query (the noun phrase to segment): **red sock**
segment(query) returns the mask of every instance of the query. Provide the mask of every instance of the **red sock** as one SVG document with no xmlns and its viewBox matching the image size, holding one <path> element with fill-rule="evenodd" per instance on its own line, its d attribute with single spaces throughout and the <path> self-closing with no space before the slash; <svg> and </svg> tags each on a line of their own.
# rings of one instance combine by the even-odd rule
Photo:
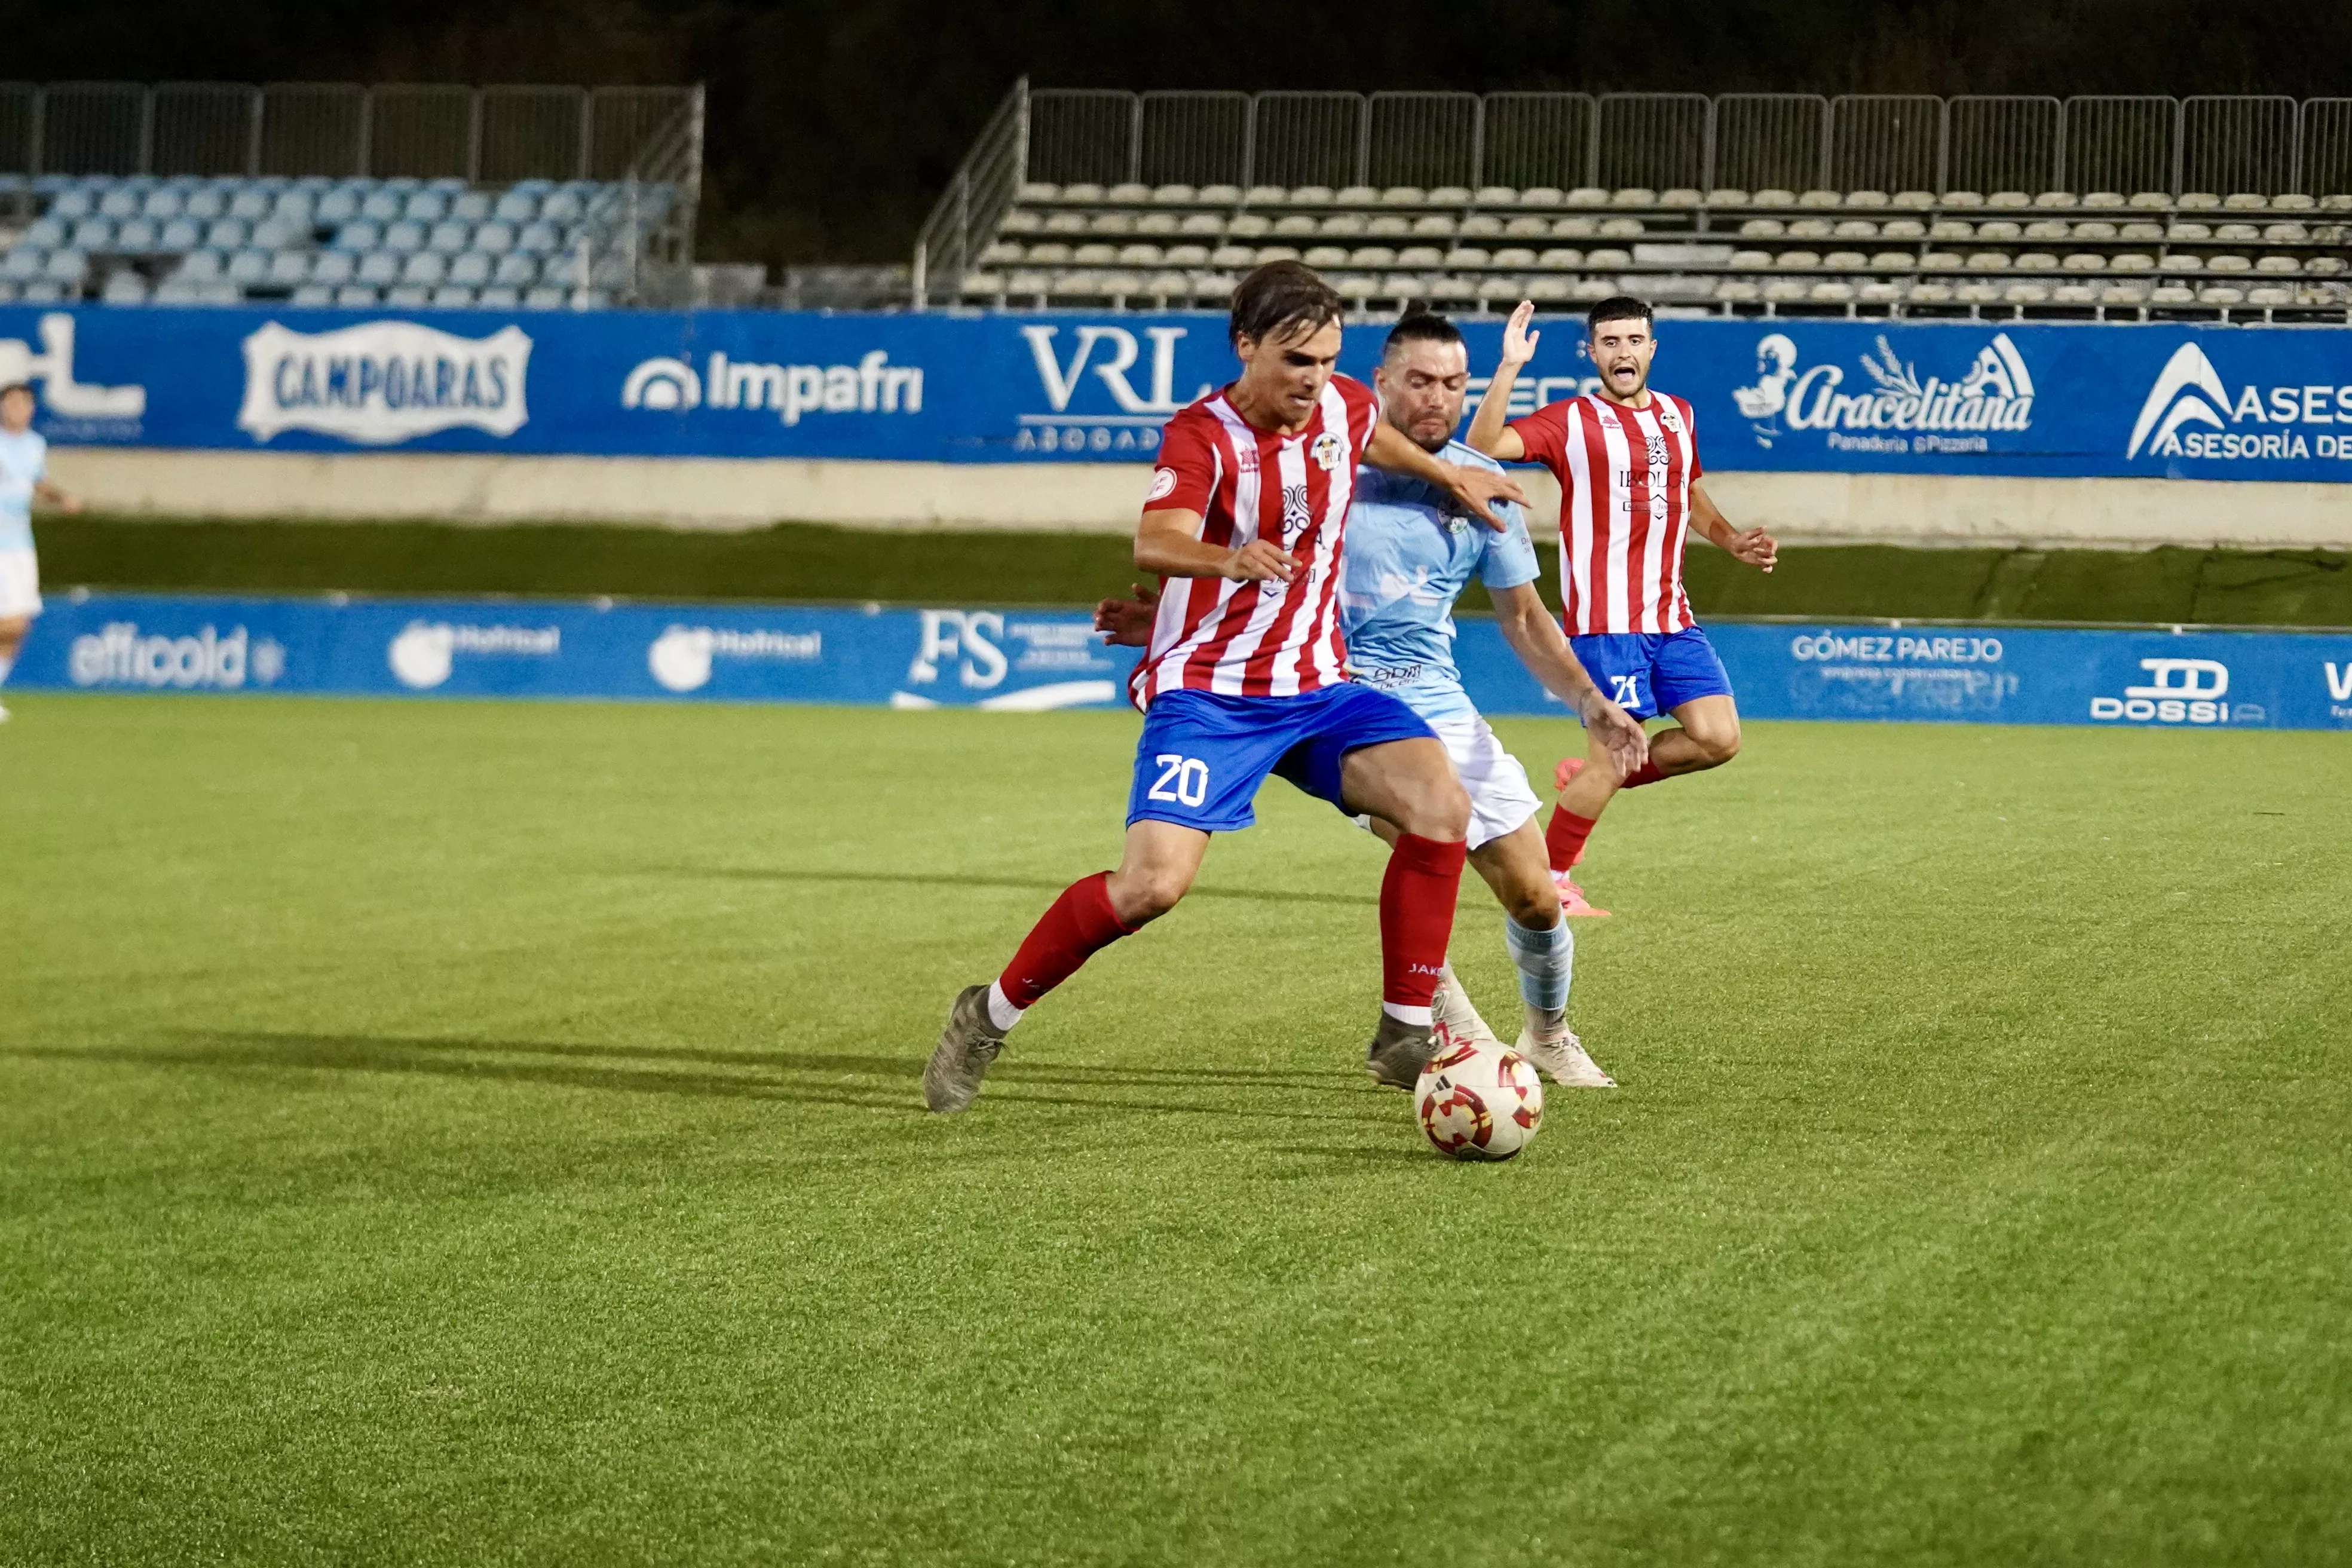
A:
<svg viewBox="0 0 2352 1568">
<path fill-rule="evenodd" d="M 1641 768 L 1625 778 L 1620 788 L 1632 788 L 1661 781 L 1666 777 L 1657 767 L 1654 760 L 1645 760 Z"/>
<path fill-rule="evenodd" d="M 1545 833 L 1549 867 L 1556 873 L 1569 871 L 1582 857 L 1586 842 L 1597 825 L 1597 818 L 1579 816 L 1567 812 L 1564 806 L 1556 805 Z"/>
<path fill-rule="evenodd" d="M 1408 834 L 1399 837 L 1387 867 L 1381 893 L 1380 912 L 1383 963 L 1383 1001 L 1400 1006 L 1422 1009 L 1430 1007 L 1445 958 L 1466 847 L 1463 841 L 1441 842 Z"/>
<path fill-rule="evenodd" d="M 1066 889 L 1033 928 L 999 979 L 1000 989 L 1015 1006 L 1026 1008 L 1074 973 L 1096 952 L 1134 931 L 1118 919 L 1107 892 L 1108 872 L 1099 872 L 1075 883 Z"/>
</svg>

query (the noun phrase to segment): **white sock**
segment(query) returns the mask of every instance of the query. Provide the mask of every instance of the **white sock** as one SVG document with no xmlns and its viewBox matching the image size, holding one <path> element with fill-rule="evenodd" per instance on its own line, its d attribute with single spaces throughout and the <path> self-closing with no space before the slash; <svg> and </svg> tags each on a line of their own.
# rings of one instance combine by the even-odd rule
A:
<svg viewBox="0 0 2352 1568">
<path fill-rule="evenodd" d="M 1025 1010 L 1012 1004 L 1002 990 L 1001 982 L 992 982 L 987 997 L 987 1007 L 992 1022 L 1000 1033 L 1007 1032 L 1024 1017 Z"/>
<path fill-rule="evenodd" d="M 1383 1014 L 1400 1022 L 1426 1028 L 1433 1026 L 1433 1009 L 1428 1005 L 1416 1006 L 1388 1002 L 1384 1000 L 1382 1004 Z"/>
</svg>

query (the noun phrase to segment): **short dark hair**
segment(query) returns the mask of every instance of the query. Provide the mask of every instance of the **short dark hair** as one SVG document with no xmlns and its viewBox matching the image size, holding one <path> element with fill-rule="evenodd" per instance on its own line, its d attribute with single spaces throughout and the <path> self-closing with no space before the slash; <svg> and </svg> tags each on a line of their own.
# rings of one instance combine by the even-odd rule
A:
<svg viewBox="0 0 2352 1568">
<path fill-rule="evenodd" d="M 0 399 L 4 399 L 10 394 L 22 393 L 28 396 L 34 396 L 33 390 L 27 382 L 14 382 L 0 386 Z"/>
<path fill-rule="evenodd" d="M 1382 353 L 1383 359 L 1405 344 L 1422 342 L 1460 345 L 1465 341 L 1457 327 L 1445 316 L 1428 310 L 1412 310 L 1406 312 L 1396 323 L 1385 342 Z"/>
<path fill-rule="evenodd" d="M 1588 314 L 1588 335 L 1606 322 L 1627 320 L 1639 320 L 1647 324 L 1654 323 L 1654 310 L 1649 303 L 1631 296 L 1620 295 L 1602 300 L 1592 306 Z"/>
<path fill-rule="evenodd" d="M 1244 336 L 1261 342 L 1297 327 L 1310 332 L 1342 318 L 1345 307 L 1339 296 L 1316 271 L 1297 260 L 1276 260 L 1258 267 L 1240 281 L 1233 294 L 1228 339 L 1237 343 Z"/>
</svg>

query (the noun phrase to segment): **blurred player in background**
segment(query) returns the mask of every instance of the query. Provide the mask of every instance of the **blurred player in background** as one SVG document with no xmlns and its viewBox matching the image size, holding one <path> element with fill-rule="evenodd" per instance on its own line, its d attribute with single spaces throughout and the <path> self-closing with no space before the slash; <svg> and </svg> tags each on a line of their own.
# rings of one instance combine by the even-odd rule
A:
<svg viewBox="0 0 2352 1568">
<path fill-rule="evenodd" d="M 1540 682 L 1580 716 L 1622 772 L 1637 771 L 1646 758 L 1643 727 L 1597 690 L 1534 587 L 1540 567 L 1519 508 L 1502 505 L 1503 532 L 1478 525 L 1452 496 L 1416 478 L 1365 468 L 1357 474 L 1339 597 L 1348 678 L 1393 693 L 1426 721 L 1442 741 L 1470 799 L 1468 858 L 1504 908 L 1506 946 L 1517 971 L 1526 1018 L 1517 1047 L 1559 1084 L 1613 1087 L 1565 1022 L 1574 950 L 1535 819 L 1540 806 L 1523 769 L 1473 706 L 1453 658 L 1453 605 L 1475 574 L 1488 587 L 1505 639 Z M 1373 382 L 1385 422 L 1444 462 L 1500 471 L 1499 466 L 1451 437 L 1462 420 L 1468 374 L 1467 351 L 1458 329 L 1442 316 L 1416 310 L 1391 330 Z M 1135 601 L 1106 600 L 1097 607 L 1097 625 L 1115 643 L 1141 645 L 1155 614 L 1156 595 L 1139 585 Z M 1448 967 L 1436 1001 L 1437 1015 L 1454 1028 L 1487 1032 Z M 1393 844 L 1396 829 L 1361 815 L 1360 823 Z"/>
<path fill-rule="evenodd" d="M 21 383 L 0 388 L 0 685 L 5 685 L 32 622 L 43 610 L 30 513 L 37 500 L 69 513 L 81 510 L 81 502 L 46 479 L 46 439 L 30 428 L 37 406 L 31 388 Z M 0 722 L 8 719 L 7 709 L 0 706 Z"/>
<path fill-rule="evenodd" d="M 1522 301 L 1506 325 L 1500 363 L 1473 423 L 1468 444 L 1496 459 L 1540 462 L 1559 480 L 1563 622 L 1576 656 L 1613 700 L 1639 720 L 1672 715 L 1677 725 L 1652 736 L 1647 762 L 1629 771 L 1618 765 L 1606 743 L 1560 763 L 1554 777 L 1561 794 L 1546 832 L 1549 863 L 1568 914 L 1599 916 L 1571 876 L 1601 813 L 1618 790 L 1721 765 L 1736 754 L 1741 742 L 1737 710 L 1724 668 L 1689 609 L 1681 570 L 1685 536 L 1693 528 L 1726 552 L 1769 574 L 1777 562 L 1777 543 L 1762 528 L 1736 531 L 1704 492 L 1691 404 L 1649 388 L 1655 342 L 1650 306 L 1622 295 L 1598 303 L 1588 315 L 1588 349 L 1601 384 L 1597 393 L 1553 403 L 1507 425 L 1507 404 L 1517 372 L 1534 356 L 1540 335 L 1528 330 L 1534 306 Z"/>
<path fill-rule="evenodd" d="M 1366 1064 L 1376 1081 L 1411 1089 L 1431 1054 L 1433 997 L 1444 970 L 1471 806 L 1431 727 L 1396 698 L 1343 679 L 1338 587 L 1349 504 L 1360 463 L 1411 475 L 1452 498 L 1464 513 L 1499 531 L 1489 501 L 1525 499 L 1499 470 L 1444 464 L 1381 419 L 1370 390 L 1332 372 L 1341 345 L 1342 300 L 1317 274 L 1297 262 L 1274 262 L 1253 272 L 1236 287 L 1228 330 L 1242 374 L 1168 421 L 1135 542 L 1135 564 L 1162 576 L 1162 596 L 1129 692 L 1144 713 L 1119 868 L 1073 883 L 1041 919 L 997 979 L 961 992 L 924 1073 L 925 1100 L 935 1112 L 964 1110 L 1022 1014 L 1101 949 L 1171 909 L 1190 888 L 1213 835 L 1251 825 L 1255 789 L 1271 771 L 1348 811 L 1379 816 L 1399 832 L 1379 897 L 1384 999 Z"/>
</svg>

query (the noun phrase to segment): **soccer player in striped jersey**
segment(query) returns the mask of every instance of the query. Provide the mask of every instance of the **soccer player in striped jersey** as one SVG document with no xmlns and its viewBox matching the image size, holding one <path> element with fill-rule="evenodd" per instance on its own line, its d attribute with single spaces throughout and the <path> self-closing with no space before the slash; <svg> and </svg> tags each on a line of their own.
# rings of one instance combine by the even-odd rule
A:
<svg viewBox="0 0 2352 1568">
<path fill-rule="evenodd" d="M 1539 563 L 1519 508 L 1498 506 L 1507 528 L 1499 533 L 1474 523 L 1450 497 L 1414 479 L 1368 468 L 1357 474 L 1339 596 L 1349 678 L 1393 693 L 1429 722 L 1445 746 L 1472 803 L 1467 858 L 1503 905 L 1505 945 L 1517 973 L 1526 1021 L 1517 1047 L 1556 1082 L 1574 1087 L 1614 1087 L 1566 1024 L 1575 945 L 1547 867 L 1545 839 L 1535 820 L 1541 806 L 1521 767 L 1472 704 L 1453 657 L 1454 603 L 1475 575 L 1492 595 L 1500 631 L 1532 675 L 1580 715 L 1622 771 L 1633 772 L 1646 759 L 1643 729 L 1596 689 L 1535 589 Z M 1388 337 L 1374 381 L 1383 418 L 1434 457 L 1465 466 L 1500 467 L 1452 437 L 1462 421 L 1468 374 L 1467 351 L 1459 330 L 1441 315 L 1415 310 L 1402 318 Z M 1153 594 L 1139 586 L 1134 600 L 1107 599 L 1097 606 L 1097 625 L 1114 644 L 1143 645 L 1154 614 Z M 1436 995 L 1436 1015 L 1459 1035 L 1489 1033 L 1450 971 Z M 1395 829 L 1360 815 L 1358 824 L 1393 842 Z"/>
<path fill-rule="evenodd" d="M 1465 514 L 1499 531 L 1490 502 L 1525 498 L 1501 471 L 1442 463 L 1381 419 L 1369 389 L 1333 372 L 1341 343 L 1339 296 L 1304 265 L 1278 261 L 1255 270 L 1236 287 L 1228 331 L 1242 374 L 1168 421 L 1135 542 L 1135 564 L 1163 579 L 1159 611 L 1129 691 L 1144 712 L 1119 867 L 1074 882 L 1037 922 L 999 977 L 960 993 L 924 1074 L 925 1100 L 935 1112 L 964 1110 L 1021 1015 L 1101 949 L 1171 909 L 1191 886 L 1213 834 L 1249 826 L 1255 789 L 1270 772 L 1346 810 L 1376 816 L 1399 832 L 1379 896 L 1384 998 L 1366 1067 L 1377 1082 L 1411 1089 L 1431 1052 L 1432 1000 L 1444 969 L 1471 805 L 1431 726 L 1393 696 L 1345 679 L 1338 604 L 1346 518 L 1359 463 L 1412 476 L 1450 497 Z"/>
<path fill-rule="evenodd" d="M 1693 529 L 1737 558 L 1769 574 L 1777 561 L 1777 543 L 1763 528 L 1737 531 L 1703 489 L 1691 404 L 1650 388 L 1650 371 L 1656 345 L 1651 308 L 1622 295 L 1596 303 L 1588 313 L 1588 350 L 1600 383 L 1598 392 L 1551 404 L 1507 425 L 1507 405 L 1516 376 L 1537 351 L 1532 303 L 1522 301 L 1506 324 L 1500 363 L 1473 422 L 1468 444 L 1500 461 L 1539 461 L 1559 481 L 1563 623 L 1577 657 L 1611 698 L 1640 720 L 1670 715 L 1678 725 L 1654 734 L 1647 763 L 1626 773 L 1588 736 L 1588 756 L 1561 762 L 1554 776 L 1561 793 L 1546 832 L 1549 863 L 1569 915 L 1599 916 L 1571 876 L 1601 813 L 1617 791 L 1721 765 L 1738 752 L 1741 736 L 1730 684 L 1712 646 L 1692 616 L 1682 582 L 1682 552 Z"/>
</svg>

